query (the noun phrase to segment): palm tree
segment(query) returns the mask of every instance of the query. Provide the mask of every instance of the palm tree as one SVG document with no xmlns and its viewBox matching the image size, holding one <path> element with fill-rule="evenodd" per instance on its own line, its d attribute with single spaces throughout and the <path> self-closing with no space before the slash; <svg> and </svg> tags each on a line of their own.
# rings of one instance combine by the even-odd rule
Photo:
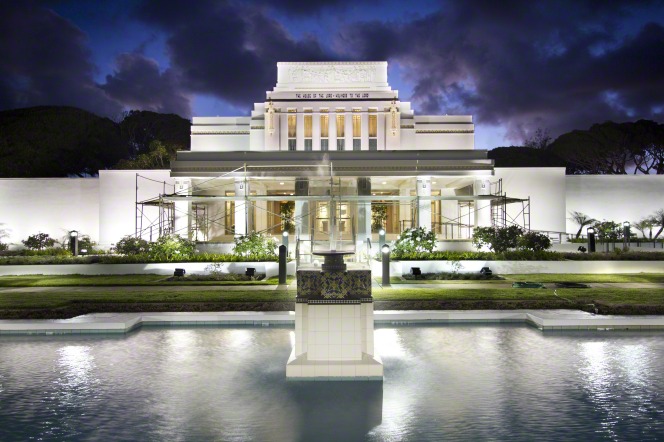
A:
<svg viewBox="0 0 664 442">
<path fill-rule="evenodd" d="M 591 218 L 584 214 L 576 211 L 570 212 L 571 220 L 580 226 L 578 231 L 575 237 L 577 240 L 580 236 L 584 227 L 590 225 L 598 221 L 595 219 Z"/>
<path fill-rule="evenodd" d="M 643 239 L 647 239 L 648 237 L 644 231 L 649 230 L 649 236 L 651 240 L 652 238 L 652 234 L 653 222 L 651 218 L 644 218 L 640 220 L 640 221 L 632 223 L 632 226 L 642 233 Z"/>
<path fill-rule="evenodd" d="M 664 209 L 659 209 L 653 214 L 651 218 L 651 222 L 655 225 L 660 226 L 659 230 L 658 231 L 654 237 L 654 240 L 656 240 L 662 232 L 664 229 Z"/>
</svg>

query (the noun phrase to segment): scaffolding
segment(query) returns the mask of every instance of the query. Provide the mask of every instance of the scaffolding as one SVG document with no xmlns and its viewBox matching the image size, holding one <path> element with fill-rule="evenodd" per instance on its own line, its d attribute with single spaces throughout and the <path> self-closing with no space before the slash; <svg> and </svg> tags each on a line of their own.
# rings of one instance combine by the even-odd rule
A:
<svg viewBox="0 0 664 442">
<path fill-rule="evenodd" d="M 502 179 L 497 180 L 499 181 L 492 183 L 492 192 L 497 198 L 491 200 L 491 214 L 492 226 L 498 228 L 503 228 L 513 226 L 518 226 L 526 231 L 530 231 L 530 197 L 524 199 L 520 198 L 509 197 L 502 189 Z M 508 210 L 509 207 L 517 207 L 512 211 Z M 516 214 L 513 213 L 516 210 Z"/>
</svg>

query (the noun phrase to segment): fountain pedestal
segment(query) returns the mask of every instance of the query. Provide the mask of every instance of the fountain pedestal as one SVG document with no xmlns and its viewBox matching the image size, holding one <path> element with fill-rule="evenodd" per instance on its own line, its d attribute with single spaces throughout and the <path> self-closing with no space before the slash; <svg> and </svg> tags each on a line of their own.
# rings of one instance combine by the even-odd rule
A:
<svg viewBox="0 0 664 442">
<path fill-rule="evenodd" d="M 383 366 L 379 356 L 374 354 L 374 333 L 373 300 L 371 293 L 371 270 L 346 270 L 343 261 L 343 252 L 322 252 L 316 254 L 326 257 L 321 270 L 298 270 L 297 275 L 298 286 L 295 310 L 295 346 L 287 363 L 286 374 L 287 378 L 315 380 L 383 380 Z"/>
</svg>

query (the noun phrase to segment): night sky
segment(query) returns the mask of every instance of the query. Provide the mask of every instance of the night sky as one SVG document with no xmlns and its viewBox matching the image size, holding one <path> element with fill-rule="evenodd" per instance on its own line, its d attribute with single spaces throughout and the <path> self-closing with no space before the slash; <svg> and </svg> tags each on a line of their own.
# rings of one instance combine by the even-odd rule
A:
<svg viewBox="0 0 664 442">
<path fill-rule="evenodd" d="M 476 124 L 476 148 L 486 148 L 519 143 L 537 128 L 547 129 L 553 136 L 603 121 L 664 120 L 664 1 L 519 1 L 479 0 L 447 1 L 273 0 L 240 1 L 188 0 L 42 1 L 4 0 L 0 6 L 0 109 L 45 105 L 72 105 L 118 120 L 123 110 L 141 109 L 176 113 L 184 117 L 195 115 L 245 115 L 276 84 L 276 61 L 361 60 L 388 60 L 390 85 L 420 113 L 474 114 Z"/>
</svg>

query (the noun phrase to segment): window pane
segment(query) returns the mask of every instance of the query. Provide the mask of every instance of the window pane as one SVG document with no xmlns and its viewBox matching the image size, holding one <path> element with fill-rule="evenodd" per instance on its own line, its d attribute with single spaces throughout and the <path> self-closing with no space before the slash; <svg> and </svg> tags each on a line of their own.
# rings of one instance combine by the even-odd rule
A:
<svg viewBox="0 0 664 442">
<path fill-rule="evenodd" d="M 304 141 L 304 145 L 305 151 L 312 151 L 312 139 L 305 139 Z"/>
<path fill-rule="evenodd" d="M 295 115 L 288 115 L 288 137 L 291 138 L 295 138 L 296 136 L 296 121 L 297 116 Z"/>
<path fill-rule="evenodd" d="M 375 138 L 370 138 L 369 141 L 369 150 L 377 150 L 377 139 Z"/>
<path fill-rule="evenodd" d="M 345 137 L 345 116 L 343 115 L 337 115 L 336 120 L 337 128 L 336 126 L 337 138 L 341 138 Z"/>
<path fill-rule="evenodd" d="M 329 136 L 329 115 L 321 115 L 320 128 L 321 134 L 321 138 L 328 138 Z"/>
<path fill-rule="evenodd" d="M 343 151 L 345 147 L 345 140 L 341 139 L 337 139 L 337 150 L 339 151 Z"/>
<path fill-rule="evenodd" d="M 328 139 L 321 139 L 321 150 L 323 151 L 327 151 L 329 150 Z"/>
<path fill-rule="evenodd" d="M 369 115 L 369 137 L 377 137 L 377 115 Z"/>
<path fill-rule="evenodd" d="M 356 138 L 360 138 L 361 136 L 361 115 L 353 115 L 352 117 L 353 129 L 353 137 Z"/>
<path fill-rule="evenodd" d="M 291 151 L 295 151 L 296 149 L 296 139 L 288 139 L 288 150 Z"/>
<path fill-rule="evenodd" d="M 304 137 L 307 138 L 311 138 L 312 136 L 312 115 L 305 115 L 304 118 Z"/>
<path fill-rule="evenodd" d="M 353 141 L 353 150 L 361 150 L 361 140 L 357 138 L 354 138 Z"/>
</svg>

